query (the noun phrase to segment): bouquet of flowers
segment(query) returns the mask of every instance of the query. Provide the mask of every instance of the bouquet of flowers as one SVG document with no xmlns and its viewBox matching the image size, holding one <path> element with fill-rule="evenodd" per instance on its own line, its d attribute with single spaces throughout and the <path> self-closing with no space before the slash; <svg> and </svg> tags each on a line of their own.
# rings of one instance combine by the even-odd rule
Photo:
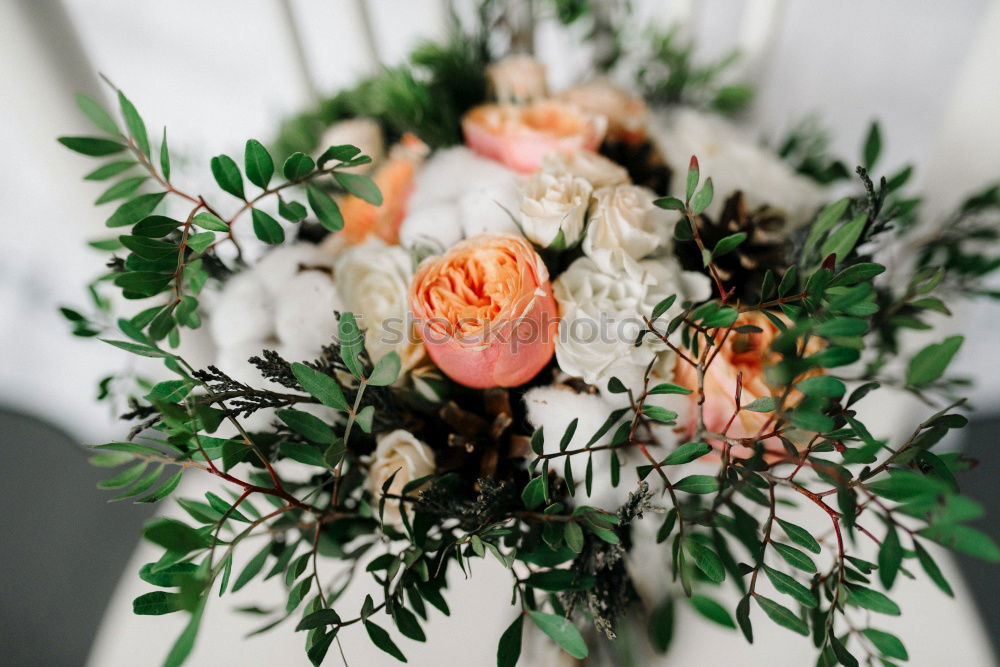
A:
<svg viewBox="0 0 1000 667">
<path fill-rule="evenodd" d="M 218 477 L 219 492 L 177 500 L 189 519 L 153 518 L 143 536 L 164 551 L 138 573 L 152 590 L 133 601 L 136 614 L 190 613 L 190 620 L 164 664 L 180 665 L 192 649 L 209 598 L 275 576 L 288 585 L 267 626 L 292 618 L 313 664 L 320 664 L 340 632 L 363 631 L 383 651 L 404 662 L 406 641 L 425 641 L 427 618 L 448 611 L 448 574 L 494 558 L 511 572 L 512 623 L 499 639 L 497 664 L 515 665 L 526 629 L 535 627 L 573 658 L 585 659 L 601 635 L 613 640 L 625 620 L 644 619 L 653 649 L 667 650 L 671 604 L 686 598 L 707 621 L 731 627 L 753 642 L 754 625 L 769 621 L 812 639 L 821 664 L 857 665 L 859 654 L 888 664 L 908 657 L 900 639 L 878 628 L 878 614 L 899 615 L 892 586 L 921 571 L 948 595 L 952 591 L 925 545 L 932 541 L 994 561 L 1000 553 L 988 538 L 965 524 L 979 509 L 959 493 L 955 475 L 970 462 L 933 446 L 965 422 L 960 382 L 944 374 L 964 338 L 930 334 L 915 354 L 901 352 L 901 332 L 926 329 L 958 299 L 986 293 L 981 280 L 1000 265 L 990 252 L 1000 189 L 984 189 L 928 235 L 917 219 L 920 200 L 904 193 L 910 170 L 877 176 L 880 130 L 872 126 L 856 175 L 793 137 L 778 151 L 760 146 L 706 107 L 731 108 L 743 89 L 707 83 L 691 96 L 674 84 L 687 60 L 669 36 L 659 36 L 636 68 L 614 53 L 606 76 L 551 92 L 544 64 L 524 54 L 498 58 L 486 30 L 422 48 L 403 66 L 388 69 L 287 123 L 271 150 L 250 138 L 241 159 L 213 157 L 209 171 L 225 196 L 204 196 L 174 181 L 165 131 L 158 147 L 133 103 L 116 88 L 120 119 L 86 96 L 77 99 L 102 136 L 60 138 L 68 148 L 92 157 L 115 156 L 86 177 L 116 180 L 98 202 L 122 201 L 106 221 L 116 236 L 92 244 L 110 253 L 107 272 L 91 286 L 92 312 L 63 309 L 76 333 L 161 362 L 160 379 L 127 384 L 116 374 L 102 381 L 103 395 L 126 394 L 131 430 L 123 440 L 94 446 L 93 465 L 121 469 L 100 485 L 141 503 L 164 501 L 189 474 Z M 930 407 L 904 440 L 887 440 L 865 427 L 863 412 L 892 387 L 915 394 Z M 203 326 L 211 334 L 216 362 L 201 369 L 188 362 L 182 338 Z M 360 610 L 336 603 L 347 584 L 363 577 L 375 584 Z M 819 531 L 794 523 L 792 511 L 813 512 L 825 522 Z M 718 602 L 721 586 L 739 591 L 734 609 Z M 882 259 L 904 242 L 909 252 L 888 267 Z M 875 563 L 857 555 L 866 541 L 876 549 Z M 848 196 L 832 198 L 828 184 L 841 181 Z"/>
</svg>

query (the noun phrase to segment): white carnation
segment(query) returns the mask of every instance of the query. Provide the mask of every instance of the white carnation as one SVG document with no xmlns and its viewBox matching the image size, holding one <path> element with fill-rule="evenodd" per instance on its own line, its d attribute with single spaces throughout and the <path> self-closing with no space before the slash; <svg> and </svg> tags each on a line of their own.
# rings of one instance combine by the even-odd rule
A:
<svg viewBox="0 0 1000 667">
<path fill-rule="evenodd" d="M 749 208 L 767 205 L 784 213 L 790 227 L 800 226 L 808 221 L 827 197 L 823 188 L 811 180 L 797 173 L 771 150 L 761 146 L 739 128 L 718 116 L 683 108 L 672 113 L 657 116 L 651 133 L 676 177 L 682 184 L 692 155 L 698 158 L 702 180 L 712 177 L 715 195 L 706 213 L 713 217 L 718 217 L 728 196 L 738 190 L 742 191 Z"/>
<path fill-rule="evenodd" d="M 555 175 L 541 172 L 526 178 L 521 184 L 520 190 L 521 198 L 519 213 L 521 228 L 528 239 L 543 247 L 551 245 L 561 230 L 566 246 L 574 244 L 582 234 L 593 188 L 587 180 L 568 174 Z"/>
<path fill-rule="evenodd" d="M 368 471 L 368 488 L 376 505 L 382 493 L 382 486 L 390 477 L 395 476 L 387 492 L 394 495 L 400 495 L 404 486 L 411 481 L 432 474 L 435 470 L 435 456 L 433 451 L 424 443 L 416 439 L 410 432 L 403 429 L 397 429 L 378 438 Z M 397 525 L 401 524 L 400 501 L 386 500 L 383 518 L 385 523 Z"/>
<path fill-rule="evenodd" d="M 602 155 L 588 150 L 582 150 L 572 153 L 553 152 L 545 156 L 542 161 L 542 172 L 558 175 L 568 174 L 582 178 L 588 181 L 594 189 L 628 183 L 630 179 L 627 170 L 622 166 Z"/>
<path fill-rule="evenodd" d="M 656 304 L 672 294 L 678 295 L 674 305 L 660 317 L 665 320 L 681 312 L 681 302 L 688 299 L 700 300 L 709 297 L 710 287 L 708 279 L 700 273 L 683 272 L 675 259 L 667 258 L 637 262 L 635 275 L 606 273 L 590 258 L 584 257 L 576 260 L 553 284 L 553 292 L 560 309 L 560 320 L 556 346 L 556 357 L 560 368 L 568 374 L 580 377 L 603 390 L 611 377 L 617 377 L 630 387 L 640 386 L 646 366 L 656 359 L 655 370 L 661 370 L 661 375 L 668 373 L 673 364 L 673 355 L 663 346 L 650 338 L 638 348 L 634 345 L 638 332 L 644 328 L 643 317 L 650 314 Z"/>
<path fill-rule="evenodd" d="M 594 201 L 589 223 L 582 247 L 584 253 L 602 270 L 608 273 L 617 273 L 623 270 L 635 277 L 638 271 L 636 261 L 652 253 L 668 243 L 669 213 L 653 205 L 656 195 L 647 188 L 626 184 L 601 188 L 594 192 Z"/>
</svg>

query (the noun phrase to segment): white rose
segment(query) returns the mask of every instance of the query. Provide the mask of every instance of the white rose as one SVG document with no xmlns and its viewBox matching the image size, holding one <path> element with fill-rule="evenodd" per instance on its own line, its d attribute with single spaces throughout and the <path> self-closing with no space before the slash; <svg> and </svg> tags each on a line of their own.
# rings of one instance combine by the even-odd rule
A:
<svg viewBox="0 0 1000 667">
<path fill-rule="evenodd" d="M 342 254 L 335 267 L 336 284 L 346 309 L 357 316 L 359 324 L 365 331 L 366 348 L 374 362 L 391 351 L 397 351 L 405 369 L 412 367 L 422 355 L 422 343 L 407 334 L 408 292 L 412 271 L 410 256 L 401 246 L 389 246 L 379 240 L 372 240 L 349 249 Z"/>
<path fill-rule="evenodd" d="M 368 172 L 374 164 L 383 158 L 385 150 L 385 144 L 382 130 L 380 126 L 375 120 L 365 117 L 358 117 L 337 122 L 326 130 L 321 137 L 318 149 L 320 154 L 329 147 L 348 144 L 358 147 L 364 155 L 372 157 L 372 163 L 345 170 L 350 171 Z"/>
<path fill-rule="evenodd" d="M 566 247 L 575 244 L 582 234 L 593 188 L 587 180 L 568 174 L 555 175 L 543 172 L 534 174 L 522 182 L 520 188 L 521 200 L 519 215 L 522 231 L 528 239 L 544 247 L 551 245 L 561 230 Z"/>
<path fill-rule="evenodd" d="M 553 152 L 547 155 L 542 159 L 542 171 L 551 174 L 569 174 L 580 177 L 586 180 L 595 188 L 624 184 L 630 181 L 627 170 L 615 162 L 597 153 L 586 150 L 582 150 L 572 153 Z"/>
<path fill-rule="evenodd" d="M 655 305 L 672 294 L 678 295 L 675 303 L 661 317 L 660 321 L 665 321 L 681 313 L 681 302 L 688 299 L 701 300 L 710 296 L 709 280 L 700 273 L 682 271 L 678 262 L 670 258 L 643 261 L 636 264 L 637 275 L 605 273 L 591 258 L 583 257 L 576 260 L 553 284 L 553 292 L 560 311 L 559 328 L 555 346 L 558 365 L 566 373 L 580 377 L 604 391 L 610 377 L 616 376 L 628 387 L 640 386 L 646 366 L 656 358 L 654 369 L 661 376 L 668 377 L 674 361 L 673 354 L 660 343 L 649 337 L 639 348 L 634 345 L 638 332 L 644 328 L 643 317 L 650 315 Z"/>
<path fill-rule="evenodd" d="M 395 477 L 387 492 L 394 495 L 400 495 L 404 486 L 413 480 L 432 474 L 435 470 L 435 456 L 433 450 L 405 430 L 399 429 L 378 437 L 375 451 L 372 456 L 368 472 L 368 487 L 376 507 L 381 496 L 383 484 L 395 473 Z M 383 521 L 388 524 L 399 525 L 401 521 L 400 502 L 387 499 L 384 508 Z"/>
<path fill-rule="evenodd" d="M 624 270 L 634 277 L 638 274 L 636 261 L 650 254 L 662 245 L 666 245 L 669 213 L 653 205 L 656 195 L 649 189 L 632 185 L 618 185 L 596 189 L 589 223 L 582 247 L 583 251 L 602 270 L 609 273 L 617 273 Z"/>
<path fill-rule="evenodd" d="M 499 102 L 520 103 L 540 99 L 547 96 L 547 75 L 545 65 L 529 55 L 511 55 L 487 67 L 486 76 L 496 98 Z"/>
</svg>

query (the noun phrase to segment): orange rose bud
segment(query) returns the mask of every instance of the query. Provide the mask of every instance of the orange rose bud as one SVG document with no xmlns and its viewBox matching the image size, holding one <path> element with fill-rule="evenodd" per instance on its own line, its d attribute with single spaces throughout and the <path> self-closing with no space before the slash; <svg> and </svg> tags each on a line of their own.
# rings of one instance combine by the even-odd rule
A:
<svg viewBox="0 0 1000 667">
<path fill-rule="evenodd" d="M 545 265 L 529 243 L 523 238 L 506 234 L 483 234 L 458 243 L 443 255 L 426 260 L 417 270 L 410 288 L 410 310 L 420 331 L 429 356 L 443 372 L 458 383 L 474 388 L 509 387 L 521 385 L 533 378 L 553 357 L 556 329 L 556 306 Z"/>
</svg>

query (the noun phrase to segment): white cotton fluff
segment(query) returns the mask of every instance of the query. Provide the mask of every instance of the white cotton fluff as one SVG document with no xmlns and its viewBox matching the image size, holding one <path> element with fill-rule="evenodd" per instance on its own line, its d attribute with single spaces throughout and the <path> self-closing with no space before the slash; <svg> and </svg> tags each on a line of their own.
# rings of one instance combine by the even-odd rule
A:
<svg viewBox="0 0 1000 667">
<path fill-rule="evenodd" d="M 282 292 L 276 295 L 276 331 L 280 341 L 315 358 L 323 346 L 331 342 L 337 330 L 337 319 L 334 311 L 342 311 L 344 307 L 330 275 L 321 271 L 304 271 L 285 282 Z"/>
<path fill-rule="evenodd" d="M 320 250 L 318 246 L 308 243 L 298 243 L 273 249 L 258 262 L 251 270 L 272 296 L 285 298 L 289 294 L 288 283 L 299 275 L 302 267 L 311 267 L 316 266 L 332 268 L 333 264 L 333 258 Z"/>
<path fill-rule="evenodd" d="M 578 419 L 577 427 L 568 449 L 583 448 L 602 425 L 613 409 L 598 395 L 577 393 L 572 389 L 553 386 L 545 386 L 529 390 L 524 397 L 528 420 L 533 426 L 544 430 L 544 453 L 558 452 L 562 436 L 574 418 Z M 577 495 L 587 496 L 593 505 L 614 511 L 634 487 L 630 481 L 623 481 L 617 488 L 611 487 L 610 472 L 611 456 L 609 450 L 602 450 L 593 454 L 593 478 L 592 493 L 588 497 L 584 484 L 587 461 L 587 455 L 576 455 L 570 457 L 574 479 L 577 485 Z M 612 427 L 595 445 L 605 445 L 609 443 L 616 427 Z M 554 470 L 561 471 L 565 463 L 557 459 L 549 464 L 555 464 Z"/>
<path fill-rule="evenodd" d="M 748 208 L 766 205 L 784 212 L 791 228 L 804 224 L 816 211 L 826 197 L 824 189 L 813 181 L 797 173 L 771 150 L 758 144 L 744 130 L 719 116 L 689 109 L 679 109 L 668 114 L 659 114 L 652 119 L 651 136 L 658 145 L 674 174 L 686 175 L 691 155 L 697 156 L 702 180 L 712 177 L 715 195 L 707 212 L 717 218 L 728 196 L 738 189 L 743 192 Z"/>
<path fill-rule="evenodd" d="M 428 247 L 437 252 L 445 250 L 462 239 L 462 231 L 457 204 L 449 202 L 440 202 L 425 205 L 417 209 L 411 208 L 400 229 L 400 244 L 406 248 Z"/>
<path fill-rule="evenodd" d="M 209 326 L 212 337 L 218 347 L 222 348 L 248 341 L 257 341 L 266 339 L 272 336 L 274 332 L 273 308 L 270 295 L 258 278 L 255 271 L 250 270 L 230 278 L 223 287 L 211 312 Z"/>
<path fill-rule="evenodd" d="M 438 151 L 426 161 L 416 177 L 413 191 L 408 204 L 413 211 L 433 203 L 448 202 L 455 202 L 471 189 L 505 181 L 510 181 L 516 178 L 516 173 L 497 162 L 480 156 L 467 148 L 460 146 Z"/>
<path fill-rule="evenodd" d="M 520 194 L 514 177 L 474 188 L 462 196 L 459 201 L 459 217 L 463 233 L 466 238 L 482 233 L 506 233 L 520 235 L 520 231 L 514 217 L 520 205 Z"/>
</svg>

